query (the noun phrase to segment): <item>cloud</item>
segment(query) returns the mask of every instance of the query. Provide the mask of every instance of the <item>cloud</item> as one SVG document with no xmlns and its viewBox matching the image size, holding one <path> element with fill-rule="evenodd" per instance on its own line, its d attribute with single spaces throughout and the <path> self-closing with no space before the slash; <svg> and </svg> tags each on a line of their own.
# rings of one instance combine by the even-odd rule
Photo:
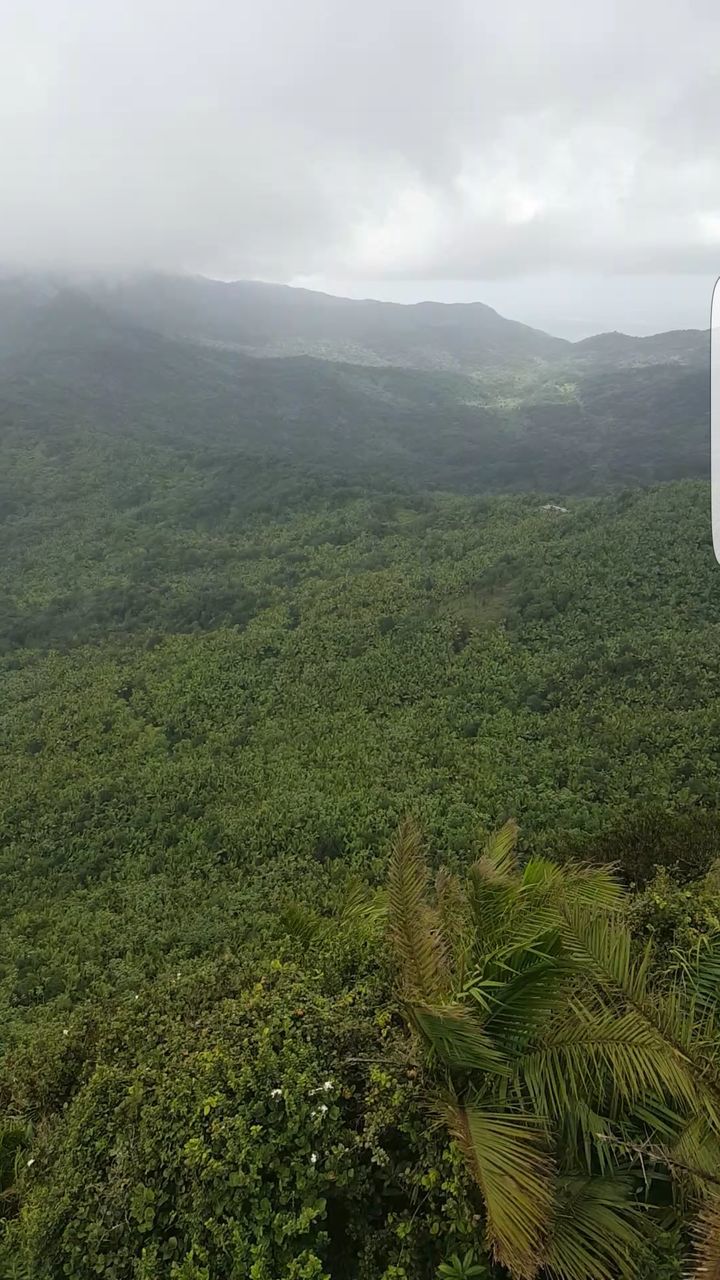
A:
<svg viewBox="0 0 720 1280">
<path fill-rule="evenodd" d="M 273 279 L 482 280 L 557 270 L 646 273 L 713 273 L 720 260 L 720 154 L 715 133 L 720 84 L 716 51 L 719 25 L 713 0 L 629 0 L 613 3 L 462 0 L 275 0 L 267 6 L 244 0 L 27 0 L 6 14 L 0 52 L 0 136 L 3 171 L 0 210 L 0 259 L 27 266 L 158 268 Z"/>
</svg>

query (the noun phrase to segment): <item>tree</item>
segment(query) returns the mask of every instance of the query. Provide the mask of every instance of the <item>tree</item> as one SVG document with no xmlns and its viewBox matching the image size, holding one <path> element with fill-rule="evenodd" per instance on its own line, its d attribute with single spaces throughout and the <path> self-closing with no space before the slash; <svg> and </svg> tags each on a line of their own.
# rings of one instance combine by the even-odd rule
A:
<svg viewBox="0 0 720 1280">
<path fill-rule="evenodd" d="M 407 1020 L 430 1065 L 433 1108 L 458 1142 L 484 1201 L 487 1242 L 493 1258 L 519 1280 L 529 1280 L 541 1273 L 564 1280 L 605 1280 L 634 1275 L 647 1240 L 647 1217 L 636 1195 L 642 1161 L 638 1143 L 653 1142 L 664 1172 L 674 1175 L 677 1204 L 697 1204 L 704 1194 L 699 1180 L 678 1169 L 720 1167 L 720 1082 L 714 949 L 664 973 L 655 964 L 651 946 L 638 950 L 623 918 L 626 896 L 611 871 L 531 857 L 521 869 L 515 854 L 517 827 L 511 821 L 487 841 L 464 883 L 441 870 L 432 895 L 421 831 L 410 819 L 401 825 L 392 847 L 389 876 L 389 929 L 397 961 L 399 987 Z M 718 1223 L 707 1209 L 706 1244 Z"/>
</svg>

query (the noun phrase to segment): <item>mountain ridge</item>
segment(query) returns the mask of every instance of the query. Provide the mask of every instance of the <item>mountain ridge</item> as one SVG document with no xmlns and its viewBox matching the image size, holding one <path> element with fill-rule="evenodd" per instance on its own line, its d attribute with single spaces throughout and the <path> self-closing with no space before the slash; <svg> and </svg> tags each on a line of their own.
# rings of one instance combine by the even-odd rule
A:
<svg viewBox="0 0 720 1280">
<path fill-rule="evenodd" d="M 34 308 L 48 305 L 53 295 L 84 297 L 108 315 L 155 333 L 200 345 L 221 346 L 263 358 L 294 355 L 311 356 L 331 362 L 468 373 L 535 362 L 611 360 L 629 364 L 671 361 L 696 364 L 707 358 L 708 331 L 676 330 L 640 338 L 612 331 L 573 342 L 508 318 L 481 301 L 445 303 L 428 300 L 409 304 L 366 299 L 350 299 L 293 286 L 251 281 L 219 281 L 200 276 L 175 276 L 154 273 L 113 280 L 97 278 L 71 282 L 58 277 L 0 277 L 0 344 L 7 327 L 7 312 L 15 312 L 22 322 L 32 324 Z"/>
<path fill-rule="evenodd" d="M 93 293 L 44 288 L 32 293 L 8 284 L 0 292 L 0 421 L 5 439 L 22 452 L 38 447 L 76 455 L 91 438 L 109 459 L 133 446 L 133 467 L 154 448 L 173 451 L 170 470 L 191 455 L 197 472 L 192 482 L 218 510 L 229 502 L 253 503 L 253 475 L 266 464 L 312 474 L 318 482 L 482 492 L 541 490 L 548 493 L 597 492 L 609 486 L 707 474 L 708 377 L 705 344 L 677 347 L 673 338 L 651 346 L 649 360 L 582 347 L 579 355 L 562 339 L 559 356 L 539 358 L 517 347 L 498 360 L 485 345 L 483 368 L 430 367 L 330 358 L 312 350 L 261 354 L 222 342 L 192 341 L 137 322 L 123 308 L 103 306 Z M 501 337 L 518 337 L 512 321 L 499 326 Z M 4 500 L 11 512 L 19 509 L 11 484 Z M 77 483 L 92 482 L 83 462 Z M 239 476 L 233 491 L 226 474 Z"/>
</svg>

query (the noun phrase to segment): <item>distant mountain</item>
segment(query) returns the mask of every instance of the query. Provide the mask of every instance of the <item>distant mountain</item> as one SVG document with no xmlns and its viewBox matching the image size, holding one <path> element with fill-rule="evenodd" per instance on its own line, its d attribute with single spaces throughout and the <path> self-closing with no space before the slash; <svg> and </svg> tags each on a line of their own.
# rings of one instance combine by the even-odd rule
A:
<svg viewBox="0 0 720 1280">
<path fill-rule="evenodd" d="M 68 460 L 96 445 L 105 459 L 92 466 L 120 465 L 139 472 L 153 451 L 167 451 L 155 464 L 157 477 L 189 466 L 187 517 L 198 485 L 203 509 L 220 512 L 232 501 L 249 509 L 274 481 L 258 486 L 258 468 L 310 474 L 320 483 L 477 491 L 533 489 L 549 493 L 594 492 L 615 485 L 708 474 L 707 335 L 669 334 L 646 340 L 606 334 L 575 345 L 503 319 L 488 307 L 430 304 L 414 307 L 355 302 L 276 286 L 232 285 L 160 277 L 111 286 L 94 282 L 72 289 L 48 280 L 0 280 L 0 433 L 15 451 L 52 448 Z M 289 348 L 301 341 L 321 355 L 269 356 L 273 344 Z M 7 484 L 8 510 L 18 511 L 18 492 Z M 340 361 L 352 334 L 359 344 Z"/>
<path fill-rule="evenodd" d="M 566 341 L 505 318 L 481 303 L 449 305 L 429 301 L 411 306 L 367 300 L 351 300 L 287 286 L 249 282 L 224 283 L 205 279 L 150 276 L 94 290 L 95 296 L 109 310 L 169 336 L 230 346 L 258 356 L 308 355 L 362 365 L 385 365 L 441 370 L 473 371 L 518 360 L 558 358 L 570 346 Z"/>
<path fill-rule="evenodd" d="M 591 360 L 597 363 L 632 364 L 644 364 L 668 362 L 686 364 L 709 363 L 709 331 L 695 330 L 677 330 L 644 337 L 635 337 L 617 332 L 599 334 L 573 344 L 573 357 L 582 360 Z"/>
<path fill-rule="evenodd" d="M 709 333 L 695 330 L 676 331 L 640 338 L 618 333 L 604 333 L 573 343 L 506 318 L 482 303 L 448 304 L 429 302 L 407 305 L 367 300 L 352 300 L 289 286 L 243 281 L 228 283 L 203 278 L 145 274 L 123 280 L 105 281 L 91 278 L 71 284 L 50 278 L 0 278 L 0 350 L 32 329 L 39 315 L 58 296 L 66 307 L 71 294 L 95 305 L 104 318 L 186 342 L 222 347 L 263 358 L 306 356 L 347 364 L 471 373 L 532 362 L 633 365 L 664 363 L 697 364 L 708 360 Z"/>
<path fill-rule="evenodd" d="M 535 360 L 643 364 L 671 361 L 689 363 L 707 359 L 708 334 L 700 331 L 675 331 L 641 339 L 614 332 L 573 343 L 504 317 L 483 303 L 449 304 L 430 302 L 408 305 L 366 300 L 352 300 L 288 286 L 243 281 L 227 283 L 201 278 L 154 275 L 93 288 L 95 298 L 107 309 L 168 336 L 230 346 L 258 356 L 309 355 L 338 362 L 464 372 L 473 372 Z"/>
</svg>

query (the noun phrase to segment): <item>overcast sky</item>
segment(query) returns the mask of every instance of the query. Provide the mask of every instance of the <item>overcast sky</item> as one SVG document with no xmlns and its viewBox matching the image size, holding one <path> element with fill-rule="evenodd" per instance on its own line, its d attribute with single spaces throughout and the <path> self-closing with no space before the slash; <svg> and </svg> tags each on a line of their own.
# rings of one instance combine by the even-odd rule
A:
<svg viewBox="0 0 720 1280">
<path fill-rule="evenodd" d="M 720 19 L 716 0 L 623 0 L 622 4 L 569 0 L 194 0 L 0 0 L 0 260 L 12 266 L 129 269 L 146 267 L 300 283 L 341 293 L 397 299 L 483 300 L 512 316 L 573 337 L 606 327 L 641 332 L 708 323 L 710 291 L 720 268 Z"/>
</svg>

